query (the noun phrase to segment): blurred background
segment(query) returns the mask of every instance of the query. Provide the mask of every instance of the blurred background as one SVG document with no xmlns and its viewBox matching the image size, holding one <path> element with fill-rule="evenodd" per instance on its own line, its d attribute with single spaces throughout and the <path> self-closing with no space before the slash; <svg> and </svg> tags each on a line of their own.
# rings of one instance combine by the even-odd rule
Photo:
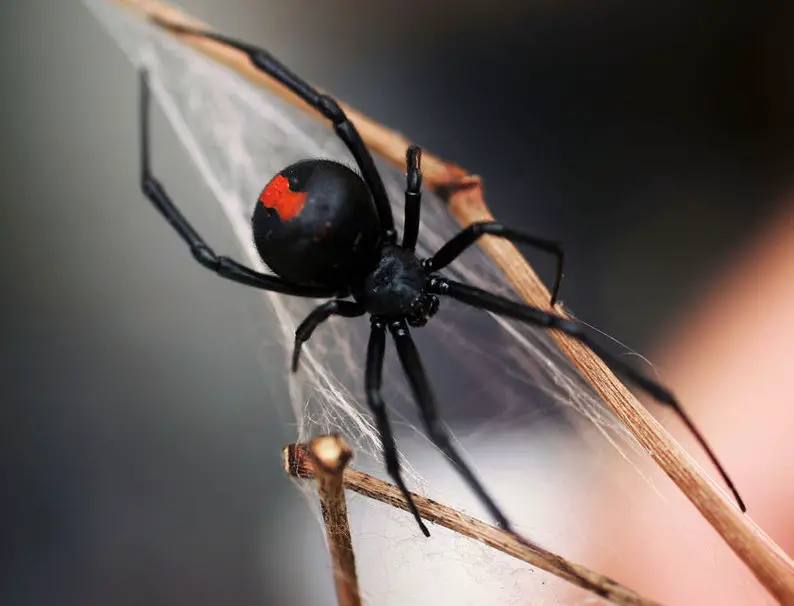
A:
<svg viewBox="0 0 794 606">
<path fill-rule="evenodd" d="M 651 358 L 689 407 L 744 493 L 754 519 L 791 554 L 794 549 L 792 454 L 784 452 L 794 419 L 787 341 L 794 337 L 794 222 L 791 175 L 794 135 L 794 4 L 741 2 L 579 3 L 381 0 L 377 3 L 241 0 L 219 3 L 183 0 L 180 6 L 225 32 L 268 47 L 306 78 L 440 155 L 484 177 L 490 209 L 504 222 L 565 243 L 569 259 L 563 300 L 579 316 Z M 2 455 L 6 560 L 0 598 L 3 604 L 240 604 L 334 603 L 294 572 L 323 541 L 319 531 L 293 542 L 283 528 L 316 528 L 312 513 L 279 470 L 278 453 L 294 436 L 282 367 L 263 371 L 260 354 L 266 334 L 249 329 L 263 316 L 261 299 L 245 289 L 231 288 L 192 263 L 179 242 L 164 231 L 138 191 L 136 81 L 130 64 L 81 3 L 44 0 L 36 3 L 6 2 L 0 7 L 2 94 L 2 280 Z M 202 209 L 193 218 L 218 251 L 236 251 L 236 243 L 209 191 L 170 131 L 157 135 L 157 165 L 176 197 Z M 627 581 L 673 603 L 697 603 L 666 580 L 649 578 L 653 557 L 669 557 L 663 530 L 637 520 L 602 558 Z M 647 561 L 620 549 L 641 531 L 658 549 Z M 606 526 L 615 505 L 608 496 L 596 500 Z M 460 409 L 449 422 L 463 428 L 477 412 Z"/>
</svg>

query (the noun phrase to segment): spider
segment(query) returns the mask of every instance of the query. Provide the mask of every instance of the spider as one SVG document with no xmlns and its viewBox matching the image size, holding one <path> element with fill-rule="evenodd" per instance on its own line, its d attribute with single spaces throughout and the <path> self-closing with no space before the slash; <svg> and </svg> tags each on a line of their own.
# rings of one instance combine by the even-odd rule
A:
<svg viewBox="0 0 794 606">
<path fill-rule="evenodd" d="M 366 399 L 377 425 L 387 472 L 401 490 L 423 534 L 430 535 L 405 484 L 381 386 L 387 330 L 391 335 L 430 440 L 448 458 L 502 529 L 511 530 L 510 522 L 454 447 L 440 415 L 434 393 L 408 327 L 423 327 L 439 308 L 439 297 L 450 297 L 468 305 L 532 325 L 563 332 L 587 345 L 617 372 L 662 403 L 672 407 L 706 451 L 744 512 L 746 507 L 725 470 L 670 391 L 604 350 L 589 336 L 580 323 L 450 279 L 438 273 L 485 234 L 532 246 L 556 257 L 557 269 L 550 303 L 556 302 L 563 274 L 563 249 L 559 243 L 538 238 L 495 222 L 479 222 L 467 226 L 427 259 L 419 259 L 415 252 L 420 223 L 422 173 L 420 148 L 412 145 L 406 152 L 407 178 L 403 235 L 399 243 L 388 196 L 374 161 L 353 123 L 334 99 L 314 89 L 265 50 L 214 32 L 154 20 L 157 24 L 176 33 L 208 39 L 244 52 L 256 68 L 278 81 L 333 124 L 335 132 L 354 157 L 361 174 L 337 162 L 317 159 L 302 160 L 283 169 L 264 187 L 252 216 L 252 232 L 258 253 L 274 274 L 262 274 L 214 251 L 183 216 L 150 170 L 149 116 L 150 96 L 147 72 L 140 70 L 141 185 L 143 192 L 186 243 L 198 263 L 226 279 L 260 289 L 301 297 L 330 299 L 313 310 L 296 330 L 291 371 L 297 371 L 302 346 L 320 325 L 334 315 L 351 318 L 369 314 L 371 322 L 365 369 Z"/>
</svg>

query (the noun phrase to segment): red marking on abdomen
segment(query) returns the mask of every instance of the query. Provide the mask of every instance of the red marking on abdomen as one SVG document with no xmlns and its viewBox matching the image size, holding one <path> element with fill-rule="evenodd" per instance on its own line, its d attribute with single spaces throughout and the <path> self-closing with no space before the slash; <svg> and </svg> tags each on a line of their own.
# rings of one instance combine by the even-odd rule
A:
<svg viewBox="0 0 794 606">
<path fill-rule="evenodd" d="M 297 217 L 303 209 L 307 195 L 305 192 L 294 192 L 290 190 L 289 180 L 285 177 L 281 175 L 277 175 L 266 187 L 260 195 L 259 200 L 264 206 L 274 209 L 282 220 L 286 221 Z"/>
</svg>

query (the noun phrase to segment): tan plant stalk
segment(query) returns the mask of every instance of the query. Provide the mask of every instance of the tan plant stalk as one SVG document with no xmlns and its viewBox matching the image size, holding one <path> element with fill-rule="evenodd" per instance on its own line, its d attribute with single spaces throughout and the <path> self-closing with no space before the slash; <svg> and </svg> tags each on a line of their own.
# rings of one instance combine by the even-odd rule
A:
<svg viewBox="0 0 794 606">
<path fill-rule="evenodd" d="M 339 606 L 361 606 L 361 599 L 358 582 L 344 490 L 343 477 L 344 470 L 353 455 L 352 450 L 340 436 L 318 436 L 302 451 L 308 460 L 304 460 L 304 465 L 313 472 L 318 484 L 318 490 L 331 560 L 336 591 Z M 290 467 L 290 462 L 285 459 L 285 467 Z"/>
<path fill-rule="evenodd" d="M 421 516 L 431 522 L 473 539 L 552 574 L 566 581 L 582 588 L 619 606 L 661 606 L 656 602 L 642 596 L 632 590 L 603 575 L 568 560 L 514 534 L 466 515 L 452 508 L 417 494 L 410 493 Z M 345 488 L 400 509 L 410 511 L 409 506 L 398 487 L 367 474 L 349 468 L 344 470 L 342 480 Z M 283 458 L 286 472 L 297 478 L 315 478 L 316 465 L 312 464 L 313 446 L 291 445 L 284 449 Z M 327 437 L 319 439 L 335 439 Z"/>
</svg>

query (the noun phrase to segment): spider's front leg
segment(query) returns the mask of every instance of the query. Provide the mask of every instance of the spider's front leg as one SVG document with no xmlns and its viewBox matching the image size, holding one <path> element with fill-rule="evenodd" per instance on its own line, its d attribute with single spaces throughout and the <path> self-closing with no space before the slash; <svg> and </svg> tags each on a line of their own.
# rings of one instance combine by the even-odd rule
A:
<svg viewBox="0 0 794 606">
<path fill-rule="evenodd" d="M 386 463 L 387 471 L 399 488 L 407 502 L 410 510 L 425 536 L 431 536 L 418 511 L 411 495 L 406 486 L 402 477 L 397 448 L 392 432 L 385 403 L 381 394 L 382 374 L 385 349 L 385 325 L 380 319 L 373 317 L 367 353 L 366 368 L 366 391 L 368 404 L 375 417 L 376 422 L 381 440 L 384 458 Z"/>
<path fill-rule="evenodd" d="M 421 188 L 422 184 L 421 163 L 421 148 L 415 145 L 408 147 L 406 155 L 406 164 L 407 168 L 404 213 L 405 214 L 402 247 L 413 251 L 416 246 L 420 224 L 421 203 L 422 197 Z"/>
<path fill-rule="evenodd" d="M 405 321 L 399 320 L 391 323 L 389 327 L 396 344 L 399 358 L 406 373 L 415 399 L 417 403 L 429 437 L 433 444 L 449 458 L 461 476 L 481 501 L 502 528 L 512 532 L 512 527 L 505 515 L 490 496 L 472 471 L 454 447 L 449 434 L 440 416 L 435 398 L 420 357 Z"/>
<path fill-rule="evenodd" d="M 510 317 L 525 323 L 565 333 L 583 343 L 616 372 L 635 384 L 661 403 L 671 407 L 691 432 L 705 451 L 731 491 L 742 512 L 746 511 L 745 505 L 734 484 L 708 444 L 672 393 L 666 388 L 635 369 L 624 361 L 611 354 L 588 335 L 583 324 L 488 292 L 478 288 L 433 275 L 429 281 L 429 291 L 454 298 L 473 307 L 486 310 L 505 317 Z"/>
<path fill-rule="evenodd" d="M 524 244 L 554 255 L 557 262 L 555 281 L 551 293 L 550 305 L 554 306 L 558 299 L 564 273 L 564 250 L 561 243 L 554 241 L 539 238 L 511 228 L 494 221 L 478 222 L 470 224 L 445 244 L 430 258 L 425 261 L 425 266 L 428 271 L 437 271 L 446 267 L 483 236 L 488 235 L 502 238 L 511 242 Z"/>
</svg>

